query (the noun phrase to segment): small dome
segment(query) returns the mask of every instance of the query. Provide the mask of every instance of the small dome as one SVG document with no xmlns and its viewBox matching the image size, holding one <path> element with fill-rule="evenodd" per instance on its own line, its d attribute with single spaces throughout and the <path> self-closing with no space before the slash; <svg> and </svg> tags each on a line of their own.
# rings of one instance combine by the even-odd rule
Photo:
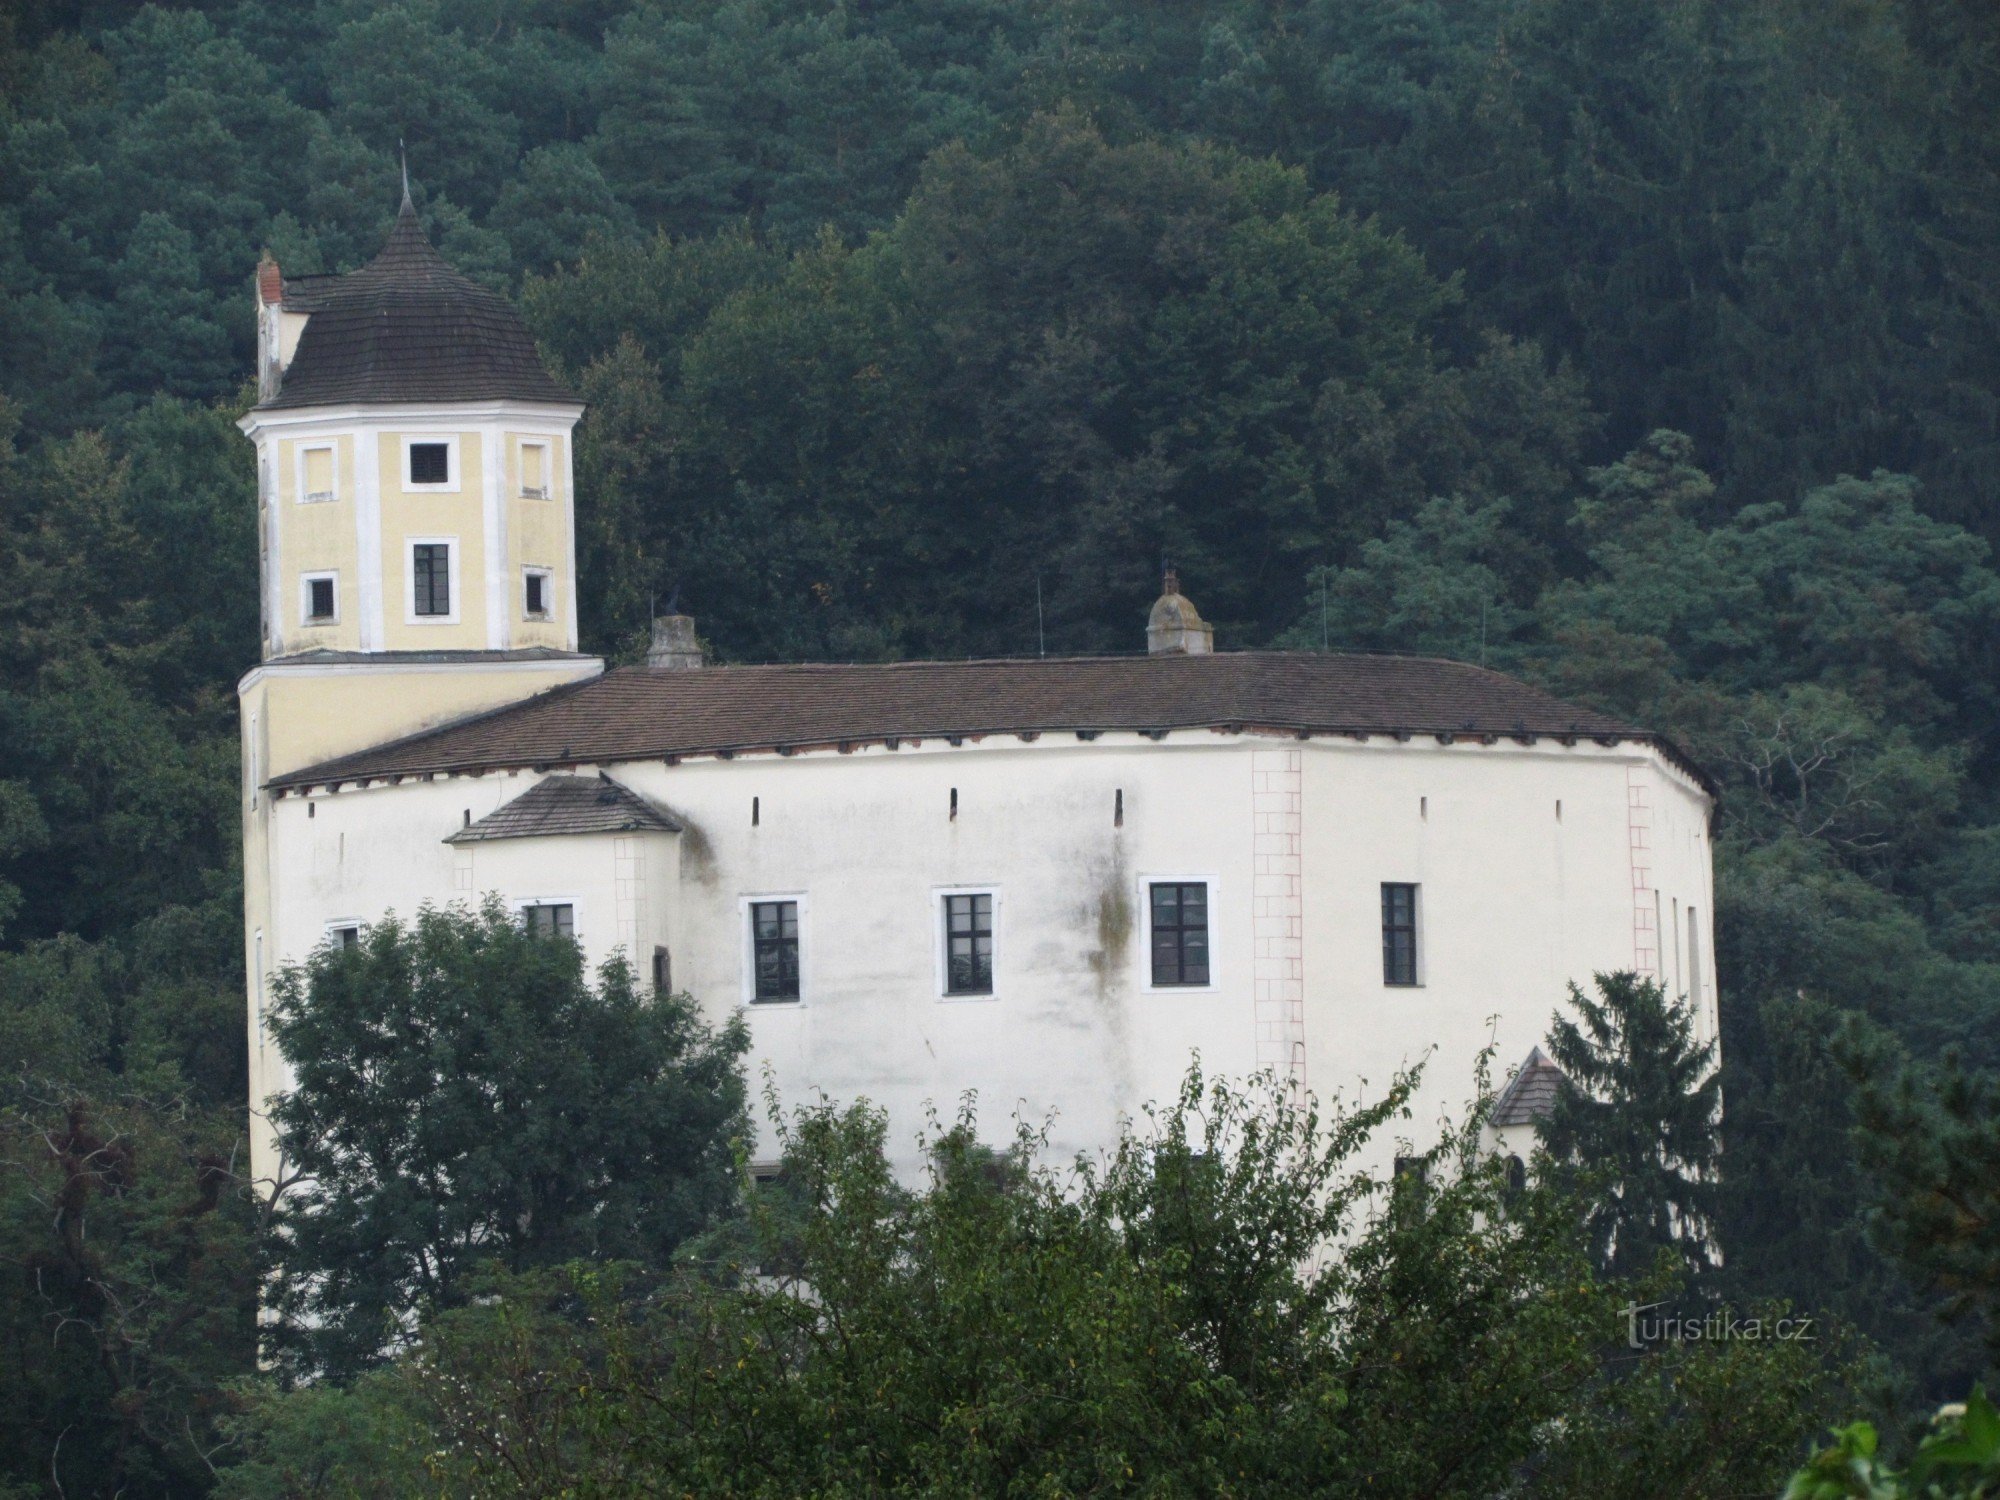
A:
<svg viewBox="0 0 2000 1500">
<path fill-rule="evenodd" d="M 1204 624 L 1193 602 L 1179 592 L 1170 592 L 1162 595 L 1152 606 L 1148 622 L 1148 630 L 1199 628 Z"/>
<path fill-rule="evenodd" d="M 276 394 L 261 404 L 268 409 L 357 402 L 423 402 L 504 399 L 575 403 L 578 399 L 550 377 L 520 316 L 506 298 L 458 273 L 428 242 L 408 197 L 382 251 L 363 269 L 331 280 L 323 291 L 315 289 L 306 325 Z"/>
</svg>

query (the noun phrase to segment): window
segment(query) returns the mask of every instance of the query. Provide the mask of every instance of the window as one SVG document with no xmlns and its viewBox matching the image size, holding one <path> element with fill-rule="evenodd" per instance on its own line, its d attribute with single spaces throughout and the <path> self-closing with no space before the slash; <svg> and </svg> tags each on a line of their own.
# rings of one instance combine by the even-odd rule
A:
<svg viewBox="0 0 2000 1500">
<path fill-rule="evenodd" d="M 943 897 L 947 995 L 991 995 L 993 988 L 993 896 L 989 893 L 955 895 Z"/>
<path fill-rule="evenodd" d="M 523 498 L 550 499 L 548 453 L 548 445 L 541 443 L 522 443 L 520 451 L 521 494 Z"/>
<path fill-rule="evenodd" d="M 1381 887 L 1384 984 L 1394 986 L 1415 986 L 1419 983 L 1417 935 L 1417 884 L 1383 883 Z"/>
<path fill-rule="evenodd" d="M 303 575 L 302 582 L 304 622 L 308 624 L 323 624 L 335 622 L 337 613 L 337 575 L 329 573 Z"/>
<path fill-rule="evenodd" d="M 1156 986 L 1207 985 L 1210 979 L 1210 959 L 1207 890 L 1204 882 L 1157 882 L 1150 885 L 1152 952 L 1152 983 Z"/>
<path fill-rule="evenodd" d="M 1690 906 L 1686 912 L 1687 924 L 1687 973 L 1686 994 L 1690 1009 L 1699 1019 L 1703 1002 L 1703 979 L 1699 924 L 1696 909 Z"/>
<path fill-rule="evenodd" d="M 359 948 L 361 939 L 361 929 L 359 923 L 335 923 L 328 926 L 327 933 L 328 940 L 336 949 L 345 950 Z"/>
<path fill-rule="evenodd" d="M 444 617 L 451 615 L 450 545 L 438 543 L 417 543 L 412 548 L 413 595 L 413 614 L 422 617 Z"/>
<path fill-rule="evenodd" d="M 536 935 L 573 939 L 575 935 L 574 905 L 566 903 L 535 903 L 522 906 L 523 920 L 529 931 Z"/>
<path fill-rule="evenodd" d="M 408 480 L 413 485 L 447 485 L 450 481 L 450 444 L 442 442 L 413 442 L 408 445 Z"/>
<path fill-rule="evenodd" d="M 656 945 L 653 955 L 652 966 L 652 978 L 655 989 L 663 993 L 670 993 L 672 989 L 672 973 L 670 951 L 664 946 Z"/>
<path fill-rule="evenodd" d="M 336 498 L 333 465 L 334 453 L 330 446 L 304 448 L 301 455 L 300 498 L 303 503 L 316 503 L 332 501 Z"/>
<path fill-rule="evenodd" d="M 524 614 L 529 620 L 548 619 L 551 613 L 552 573 L 547 569 L 529 568 L 524 571 Z"/>
<path fill-rule="evenodd" d="M 751 922 L 753 969 L 753 999 L 758 1002 L 795 1001 L 800 998 L 799 931 L 798 903 L 792 900 L 755 902 L 751 904 Z"/>
</svg>

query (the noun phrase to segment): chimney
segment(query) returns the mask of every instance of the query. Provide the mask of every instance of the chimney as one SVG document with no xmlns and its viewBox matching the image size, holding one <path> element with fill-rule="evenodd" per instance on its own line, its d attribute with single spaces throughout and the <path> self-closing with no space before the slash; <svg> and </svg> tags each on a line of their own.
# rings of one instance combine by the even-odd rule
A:
<svg viewBox="0 0 2000 1500">
<path fill-rule="evenodd" d="M 1202 620 L 1192 602 L 1180 593 L 1177 572 L 1169 566 L 1164 575 L 1162 595 L 1152 607 L 1148 620 L 1147 639 L 1149 654 L 1209 654 L 1213 652 L 1213 628 Z"/>
<path fill-rule="evenodd" d="M 258 372 L 259 400 L 268 401 L 278 394 L 286 361 L 283 349 L 283 282 L 280 267 L 267 250 L 261 257 L 256 270 L 256 288 L 258 307 Z"/>
<path fill-rule="evenodd" d="M 704 665 L 704 653 L 697 639 L 693 617 L 683 614 L 673 614 L 653 619 L 651 641 L 647 656 L 647 664 L 650 668 L 676 670 L 698 669 Z"/>
</svg>

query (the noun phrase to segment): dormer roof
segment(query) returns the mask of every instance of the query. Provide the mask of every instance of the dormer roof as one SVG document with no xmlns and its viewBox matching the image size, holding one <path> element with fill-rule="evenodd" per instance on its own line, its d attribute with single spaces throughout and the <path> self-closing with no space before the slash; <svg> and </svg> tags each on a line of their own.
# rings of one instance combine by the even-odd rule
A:
<svg viewBox="0 0 2000 1500">
<path fill-rule="evenodd" d="M 1519 1070 L 1495 1101 L 1490 1118 L 1492 1124 L 1497 1127 L 1528 1125 L 1548 1115 L 1566 1079 L 1561 1069 L 1536 1046 L 1532 1048 Z"/>
<path fill-rule="evenodd" d="M 514 838 L 626 832 L 680 832 L 680 826 L 673 818 L 625 786 L 603 776 L 552 775 L 486 816 L 452 833 L 443 842 L 457 844 Z"/>
<path fill-rule="evenodd" d="M 506 298 L 455 271 L 429 242 L 407 197 L 383 250 L 363 269 L 338 277 L 284 278 L 284 310 L 310 314 L 276 395 L 260 404 L 262 410 L 350 404 L 451 402 L 502 399 L 578 404 L 578 398 L 550 377 L 520 316 Z"/>
</svg>

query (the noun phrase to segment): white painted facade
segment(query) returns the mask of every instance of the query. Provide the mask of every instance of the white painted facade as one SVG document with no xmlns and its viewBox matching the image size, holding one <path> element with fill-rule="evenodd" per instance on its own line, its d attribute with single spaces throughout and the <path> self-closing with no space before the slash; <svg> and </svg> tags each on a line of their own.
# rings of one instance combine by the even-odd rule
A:
<svg viewBox="0 0 2000 1500">
<path fill-rule="evenodd" d="M 785 1100 L 867 1098 L 887 1108 L 908 1168 L 926 1111 L 977 1093 L 985 1129 L 1001 1139 L 1013 1112 L 1052 1120 L 1056 1153 L 1101 1150 L 1146 1102 L 1170 1099 L 1194 1055 L 1214 1074 L 1291 1070 L 1317 1092 L 1383 1085 L 1397 1068 L 1431 1055 L 1412 1136 L 1465 1103 L 1476 1053 L 1491 1040 L 1504 1070 L 1544 1037 L 1569 980 L 1634 967 L 1700 999 L 1703 1034 L 1715 1035 L 1708 794 L 1652 747 L 1288 738 L 1186 730 L 1157 741 L 1137 734 L 1006 736 L 975 743 L 624 764 L 601 769 L 673 815 L 686 831 L 443 842 L 541 780 L 532 770 L 286 796 L 269 804 L 271 965 L 303 959 L 335 923 L 497 892 L 508 901 L 572 904 L 577 936 L 594 964 L 621 950 L 646 974 L 656 946 L 671 953 L 673 980 L 718 1020 L 740 1008 L 751 1020 L 753 1079 L 768 1066 Z M 1164 988 L 1151 983 L 1147 887 L 1163 879 L 1206 883 L 1213 963 L 1208 986 Z M 993 894 L 994 993 L 976 998 L 945 995 L 940 957 L 944 892 Z M 801 994 L 796 1003 L 752 1001 L 748 903 L 782 897 L 799 902 Z M 1381 884 L 1418 885 L 1420 985 L 1384 983 Z M 280 1059 L 260 1048 L 259 1093 L 284 1086 Z M 1653 911 L 1666 913 L 1666 943 L 1654 942 Z"/>
</svg>

